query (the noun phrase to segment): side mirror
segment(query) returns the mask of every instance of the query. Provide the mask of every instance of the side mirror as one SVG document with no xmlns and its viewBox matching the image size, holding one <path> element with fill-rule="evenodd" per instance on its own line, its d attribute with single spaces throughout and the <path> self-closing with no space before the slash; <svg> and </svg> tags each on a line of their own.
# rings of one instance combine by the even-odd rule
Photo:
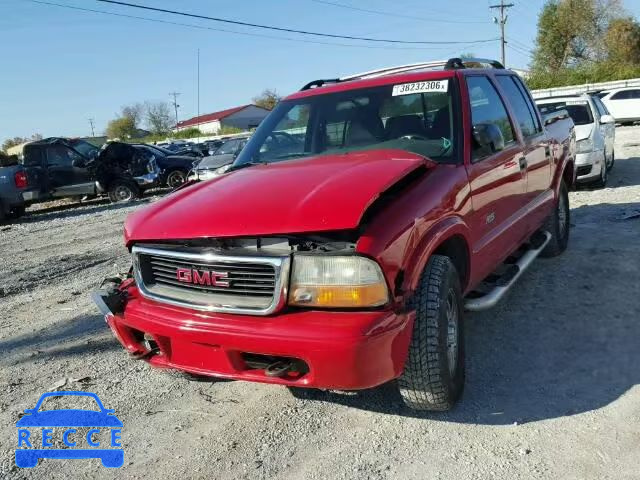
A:
<svg viewBox="0 0 640 480">
<path fill-rule="evenodd" d="M 602 124 L 606 124 L 615 123 L 615 118 L 611 115 L 602 115 L 600 119 L 600 123 Z"/>
<path fill-rule="evenodd" d="M 497 125 L 490 123 L 481 123 L 473 126 L 473 138 L 477 146 L 484 151 L 485 154 L 492 154 L 496 152 L 504 150 L 504 138 L 501 131 Z"/>
</svg>

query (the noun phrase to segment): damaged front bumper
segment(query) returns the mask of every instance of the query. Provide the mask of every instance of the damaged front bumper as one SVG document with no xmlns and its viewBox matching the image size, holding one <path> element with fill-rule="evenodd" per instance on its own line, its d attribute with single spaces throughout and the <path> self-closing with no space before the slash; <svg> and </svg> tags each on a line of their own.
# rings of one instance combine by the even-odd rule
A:
<svg viewBox="0 0 640 480">
<path fill-rule="evenodd" d="M 186 308 L 157 303 L 140 295 L 132 279 L 127 279 L 117 285 L 112 284 L 93 293 L 92 297 L 116 337 L 132 357 L 144 359 L 155 367 L 175 369 L 198 375 L 314 388 L 356 390 L 374 387 L 398 377 L 403 370 L 415 313 L 399 313 L 388 310 L 345 312 L 306 310 L 287 311 L 267 317 L 194 311 Z"/>
</svg>

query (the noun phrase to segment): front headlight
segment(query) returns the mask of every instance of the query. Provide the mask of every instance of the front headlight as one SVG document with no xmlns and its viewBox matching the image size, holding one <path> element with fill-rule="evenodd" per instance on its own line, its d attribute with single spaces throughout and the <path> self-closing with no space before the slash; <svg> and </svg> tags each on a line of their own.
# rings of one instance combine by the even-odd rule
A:
<svg viewBox="0 0 640 480">
<path fill-rule="evenodd" d="M 388 289 L 380 267 L 376 262 L 367 258 L 358 256 L 302 255 L 294 255 L 289 295 L 289 304 L 297 306 L 310 307 L 355 308 L 377 307 L 386 304 L 389 299 Z"/>
<path fill-rule="evenodd" d="M 592 140 L 590 139 L 585 139 L 577 142 L 577 148 L 576 153 L 589 153 L 593 151 L 594 149 L 594 144 Z"/>
<path fill-rule="evenodd" d="M 215 171 L 216 175 L 222 175 L 226 173 L 231 168 L 232 164 L 228 164 L 218 168 Z"/>
</svg>

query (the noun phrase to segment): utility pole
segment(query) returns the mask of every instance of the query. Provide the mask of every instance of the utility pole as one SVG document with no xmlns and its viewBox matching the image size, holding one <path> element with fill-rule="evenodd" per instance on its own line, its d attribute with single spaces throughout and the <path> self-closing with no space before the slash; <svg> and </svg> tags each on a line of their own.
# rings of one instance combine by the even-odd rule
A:
<svg viewBox="0 0 640 480">
<path fill-rule="evenodd" d="M 501 31 L 501 59 L 502 63 L 506 68 L 506 61 L 505 48 L 506 44 L 505 35 L 505 25 L 507 21 L 508 17 L 505 13 L 506 10 L 514 6 L 513 2 L 505 5 L 504 0 L 500 0 L 500 4 L 496 5 L 492 5 L 488 8 L 495 9 L 499 9 L 500 13 L 499 18 L 494 16 L 494 22 L 500 25 Z"/>
<path fill-rule="evenodd" d="M 177 102 L 177 97 L 181 94 L 178 92 L 170 92 L 169 95 L 173 97 L 173 100 L 172 105 L 174 106 L 175 112 L 176 129 L 177 129 L 178 119 L 178 107 L 180 106 Z"/>
<path fill-rule="evenodd" d="M 199 119 L 200 115 L 200 50 L 198 47 L 197 52 L 197 116 Z M 200 125 L 198 122 L 198 129 L 200 129 Z"/>
<path fill-rule="evenodd" d="M 93 118 L 89 118 L 88 120 L 91 128 L 92 137 L 95 137 L 94 126 L 94 120 Z"/>
</svg>

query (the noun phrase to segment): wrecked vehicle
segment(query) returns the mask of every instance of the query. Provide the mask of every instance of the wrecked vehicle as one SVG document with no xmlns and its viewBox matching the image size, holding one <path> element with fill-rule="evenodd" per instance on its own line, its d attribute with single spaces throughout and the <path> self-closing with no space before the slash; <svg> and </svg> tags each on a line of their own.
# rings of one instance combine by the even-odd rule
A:
<svg viewBox="0 0 640 480">
<path fill-rule="evenodd" d="M 154 159 L 145 157 L 129 144 L 117 142 L 108 143 L 99 148 L 83 140 L 53 137 L 26 144 L 23 151 L 23 164 L 27 179 L 27 187 L 23 194 L 24 199 L 28 204 L 45 201 L 55 198 L 95 196 L 106 193 L 113 202 L 130 201 L 140 196 L 144 190 L 158 185 L 160 171 Z"/>
<path fill-rule="evenodd" d="M 22 194 L 27 185 L 27 180 L 22 166 L 20 165 L 16 156 L 8 156 L 0 151 L 0 225 L 8 217 L 18 218 L 25 213 L 25 203 Z"/>
<path fill-rule="evenodd" d="M 520 78 L 497 62 L 480 59 L 453 60 L 394 67 L 331 80 L 317 80 L 281 101 L 257 129 L 227 175 L 186 187 L 126 218 L 125 242 L 132 255 L 133 269 L 125 278 L 112 279 L 93 296 L 112 331 L 128 352 L 158 367 L 171 368 L 197 375 L 282 384 L 297 392 L 300 387 L 357 391 L 394 381 L 407 406 L 417 409 L 444 410 L 451 408 L 462 393 L 465 375 L 464 310 L 481 310 L 496 305 L 538 255 L 557 256 L 566 249 L 569 236 L 568 189 L 574 185 L 575 131 L 565 110 L 543 120 Z M 279 148 L 262 148 L 275 132 L 302 139 Z"/>
</svg>

